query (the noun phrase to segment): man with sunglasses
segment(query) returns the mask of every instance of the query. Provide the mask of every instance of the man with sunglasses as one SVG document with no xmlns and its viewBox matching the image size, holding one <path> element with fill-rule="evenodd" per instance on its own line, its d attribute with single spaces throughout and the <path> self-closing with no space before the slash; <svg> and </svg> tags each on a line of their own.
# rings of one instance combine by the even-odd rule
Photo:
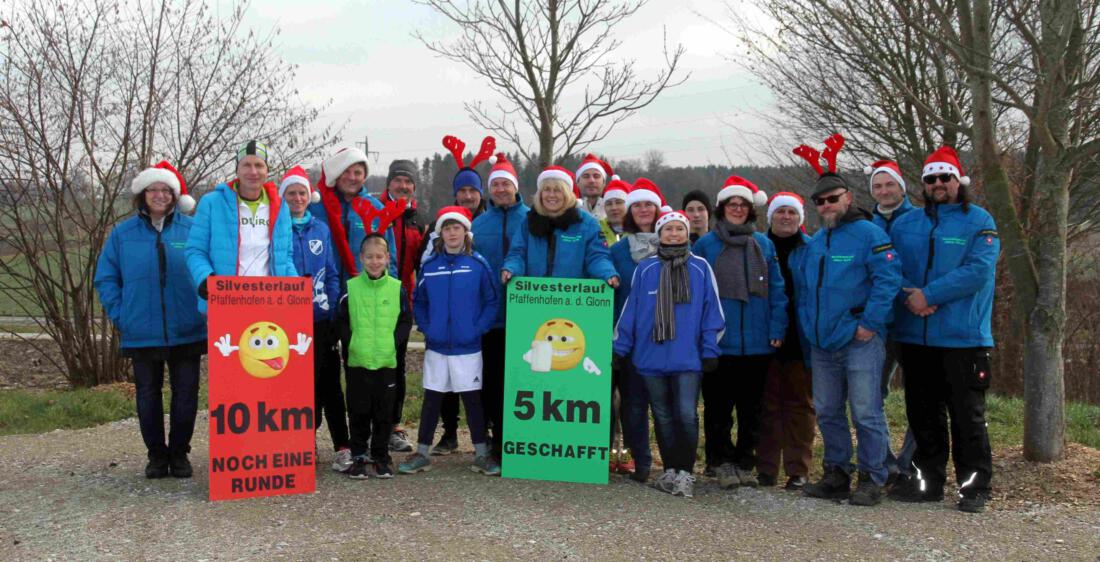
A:
<svg viewBox="0 0 1100 562">
<path fill-rule="evenodd" d="M 805 486 L 804 494 L 811 497 L 848 500 L 851 505 L 875 505 L 881 501 L 888 474 L 885 464 L 888 436 L 880 381 L 887 324 L 901 283 L 900 261 L 886 233 L 871 222 L 869 213 L 856 207 L 847 184 L 831 164 L 829 172 L 822 172 L 811 197 L 824 225 L 809 242 L 794 251 L 790 261 L 798 298 L 799 323 L 811 346 L 814 405 L 824 444 L 824 477 L 819 481 Z M 846 406 L 850 407 L 852 420 L 857 430 L 858 486 L 854 493 L 850 491 L 852 446 Z"/>
<path fill-rule="evenodd" d="M 994 220 L 986 210 L 970 203 L 966 188 L 969 184 L 954 148 L 942 146 L 926 159 L 923 171 L 925 210 L 900 217 L 892 228 L 892 239 L 904 257 L 902 290 L 897 301 L 893 335 L 899 346 L 899 357 L 904 372 L 907 416 L 918 445 L 913 460 L 917 477 L 891 490 L 890 498 L 908 502 L 942 502 L 949 446 L 947 420 L 950 415 L 951 446 L 959 492 L 958 510 L 968 512 L 983 512 L 989 497 L 992 472 L 991 452 L 985 421 L 985 394 L 990 382 L 991 317 L 996 268 L 1000 244 Z"/>
</svg>

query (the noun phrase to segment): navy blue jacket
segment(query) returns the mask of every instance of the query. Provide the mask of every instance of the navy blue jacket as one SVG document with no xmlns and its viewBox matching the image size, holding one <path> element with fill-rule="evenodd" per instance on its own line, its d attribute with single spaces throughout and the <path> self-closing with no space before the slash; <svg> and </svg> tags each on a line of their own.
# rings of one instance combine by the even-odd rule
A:
<svg viewBox="0 0 1100 562">
<path fill-rule="evenodd" d="M 505 209 L 497 206 L 490 201 L 488 209 L 475 218 L 472 224 L 473 242 L 475 250 L 489 263 L 495 279 L 499 280 L 501 270 L 512 243 L 523 226 L 529 207 L 523 203 L 522 199 L 517 192 L 517 203 Z M 505 323 L 506 306 L 501 302 L 492 328 L 503 328 Z"/>
<path fill-rule="evenodd" d="M 307 222 L 300 224 L 293 224 L 292 247 L 294 265 L 300 276 L 311 276 L 313 292 L 314 322 L 327 321 L 334 318 L 336 306 L 340 297 L 340 274 L 336 264 L 335 249 L 328 226 L 307 212 Z"/>
<path fill-rule="evenodd" d="M 459 254 L 435 254 L 422 264 L 420 277 L 413 302 L 413 310 L 418 329 L 425 335 L 427 349 L 446 355 L 464 355 L 481 352 L 481 336 L 489 330 L 496 318 L 499 301 L 499 279 L 495 278 L 491 267 L 485 259 L 475 252 L 471 255 Z"/>
</svg>

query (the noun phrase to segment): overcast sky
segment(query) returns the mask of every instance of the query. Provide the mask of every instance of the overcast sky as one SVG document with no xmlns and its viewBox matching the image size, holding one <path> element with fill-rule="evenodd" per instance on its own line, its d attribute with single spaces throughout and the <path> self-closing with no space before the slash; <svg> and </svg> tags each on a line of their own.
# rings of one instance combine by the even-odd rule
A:
<svg viewBox="0 0 1100 562">
<path fill-rule="evenodd" d="M 377 162 L 384 164 L 395 158 L 422 158 L 443 150 L 440 140 L 446 134 L 454 134 L 475 148 L 487 132 L 476 127 L 463 110 L 463 101 L 500 99 L 478 76 L 464 68 L 436 57 L 410 35 L 415 28 L 430 37 L 445 39 L 456 32 L 456 28 L 429 9 L 404 0 L 315 1 L 267 0 L 252 3 L 246 23 L 259 32 L 277 26 L 283 31 L 276 40 L 276 50 L 287 61 L 298 65 L 297 79 L 301 96 L 311 102 L 333 101 L 323 116 L 324 122 L 346 122 L 344 145 L 369 136 L 371 150 L 380 152 Z M 685 83 L 662 94 L 659 99 L 619 126 L 607 139 L 589 148 L 615 159 L 641 158 L 648 149 L 661 149 L 670 165 L 749 163 L 751 150 L 738 129 L 760 132 L 762 125 L 752 114 L 769 111 L 771 95 L 745 71 L 725 58 L 736 53 L 733 37 L 697 11 L 720 21 L 721 0 L 653 0 L 615 30 L 623 44 L 616 57 L 636 59 L 640 75 L 654 77 L 664 61 L 661 50 L 662 29 L 667 29 L 669 44 L 682 44 L 686 51 L 681 65 L 691 75 Z M 502 140 L 497 148 L 515 150 Z"/>
</svg>

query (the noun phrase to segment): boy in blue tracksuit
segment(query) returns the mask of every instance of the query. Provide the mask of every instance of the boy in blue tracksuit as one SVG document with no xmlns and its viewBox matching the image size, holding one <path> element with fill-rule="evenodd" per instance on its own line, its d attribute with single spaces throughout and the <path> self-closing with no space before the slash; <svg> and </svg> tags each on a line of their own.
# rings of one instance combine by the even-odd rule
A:
<svg viewBox="0 0 1100 562">
<path fill-rule="evenodd" d="M 697 401 L 702 372 L 716 369 L 720 351 L 718 343 L 725 325 L 713 272 L 707 262 L 691 253 L 689 242 L 689 220 L 682 212 L 674 211 L 661 216 L 657 224 L 661 244 L 657 255 L 641 261 L 633 274 L 631 295 L 627 299 L 616 327 L 613 346 L 615 363 L 620 366 L 625 361 L 630 360 L 645 383 L 653 412 L 659 448 L 666 471 L 656 481 L 658 489 L 674 495 L 692 497 L 694 478 L 692 474 L 698 441 Z"/>
<path fill-rule="evenodd" d="M 496 317 L 499 300 L 497 280 L 493 278 L 491 267 L 481 256 L 473 252 L 469 228 L 471 223 L 469 210 L 456 206 L 441 208 L 436 221 L 437 245 L 434 255 L 423 264 L 414 300 L 413 310 L 418 328 L 424 335 L 426 346 L 423 371 L 424 397 L 416 451 L 398 466 L 398 472 L 408 474 L 429 470 L 432 465 L 429 456 L 444 393 L 451 392 L 458 393 L 464 404 L 476 454 L 473 470 L 488 475 L 500 475 L 500 464 L 492 458 L 486 441 L 484 414 L 481 403 L 482 371 L 481 337 L 490 327 Z"/>
<path fill-rule="evenodd" d="M 923 172 L 926 205 L 923 211 L 906 214 L 894 224 L 892 237 L 897 250 L 903 257 L 904 281 L 895 306 L 894 338 L 899 343 L 899 355 L 905 374 L 907 416 L 918 446 L 913 458 L 917 478 L 892 490 L 890 497 L 904 501 L 942 501 L 949 447 L 946 411 L 950 416 L 950 450 L 953 455 L 960 498 L 958 509 L 969 512 L 982 512 L 989 497 L 992 472 L 991 453 L 984 415 L 985 395 L 990 383 L 990 350 L 994 343 L 991 330 L 996 264 L 1001 246 L 994 220 L 987 211 L 968 202 L 965 186 L 969 184 L 953 149 L 943 146 L 926 160 Z"/>
</svg>

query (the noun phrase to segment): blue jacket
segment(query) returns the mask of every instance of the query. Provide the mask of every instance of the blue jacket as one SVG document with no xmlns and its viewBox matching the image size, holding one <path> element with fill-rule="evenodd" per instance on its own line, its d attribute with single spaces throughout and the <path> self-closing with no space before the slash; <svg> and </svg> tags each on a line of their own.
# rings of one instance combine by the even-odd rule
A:
<svg viewBox="0 0 1100 562">
<path fill-rule="evenodd" d="M 876 205 L 873 211 L 873 216 L 872 220 L 874 224 L 884 230 L 889 235 L 891 234 L 892 226 L 900 217 L 917 208 L 909 201 L 907 194 L 903 199 L 902 203 L 898 208 L 894 210 L 889 219 L 883 216 L 879 211 Z"/>
<path fill-rule="evenodd" d="M 523 226 L 525 218 L 529 210 L 517 192 L 517 203 L 506 209 L 501 208 L 492 203 L 491 198 L 489 208 L 474 219 L 472 226 L 474 248 L 490 265 L 494 279 L 499 280 L 501 270 L 512 243 Z M 503 303 L 498 308 L 497 316 L 491 328 L 504 328 L 506 308 Z"/>
<path fill-rule="evenodd" d="M 239 238 L 239 204 L 236 189 L 222 182 L 200 199 L 186 246 L 186 258 L 192 281 L 196 287 L 210 275 L 232 276 L 237 274 Z M 279 198 L 274 184 L 268 183 L 264 187 L 272 204 L 274 218 L 270 221 L 269 276 L 299 276 L 294 265 L 291 246 L 291 220 L 287 204 Z M 206 314 L 206 300 L 199 298 L 197 307 L 202 313 Z"/>
<path fill-rule="evenodd" d="M 720 344 L 723 354 L 736 356 L 770 354 L 777 350 L 770 345 L 770 340 L 785 340 L 788 321 L 786 310 L 788 300 L 785 291 L 785 285 L 774 245 L 766 234 L 754 232 L 753 237 L 760 247 L 768 266 L 768 297 L 750 295 L 748 304 L 736 299 L 721 298 L 721 303 L 726 323 L 725 333 Z M 719 255 L 724 250 L 724 244 L 713 231 L 699 238 L 692 251 L 703 258 L 713 267 Z"/>
<path fill-rule="evenodd" d="M 475 252 L 471 255 L 457 254 L 435 254 L 421 266 L 421 273 L 413 302 L 413 311 L 418 329 L 424 334 L 427 349 L 446 355 L 464 355 L 481 352 L 481 336 L 489 330 L 496 318 L 499 301 L 499 279 L 494 278 L 492 268 L 485 259 Z"/>
<path fill-rule="evenodd" d="M 293 224 L 293 242 L 292 247 L 294 264 L 298 274 L 311 276 L 313 290 L 314 322 L 333 320 L 341 292 L 339 271 L 336 265 L 335 250 L 329 229 L 325 224 L 314 217 L 307 211 L 305 224 Z"/>
<path fill-rule="evenodd" d="M 512 240 L 511 247 L 502 267 L 514 276 L 569 278 L 591 278 L 608 280 L 618 274 L 610 260 L 607 246 L 601 233 L 599 222 L 591 215 L 575 208 L 568 211 L 577 213 L 578 218 L 564 230 L 555 229 L 553 235 L 555 242 L 552 263 L 549 263 L 549 238 L 531 234 L 529 224 L 533 212 L 524 217 L 517 237 Z"/>
<path fill-rule="evenodd" d="M 673 340 L 656 344 L 652 339 L 658 288 L 662 264 L 658 257 L 646 258 L 639 263 L 632 278 L 633 291 L 627 299 L 615 328 L 613 350 L 616 355 L 630 358 L 641 376 L 662 376 L 685 372 L 702 372 L 702 359 L 715 358 L 720 354 L 719 342 L 725 325 L 713 272 L 707 262 L 698 256 L 692 256 L 686 265 L 689 269 L 691 289 L 691 302 L 674 305 L 676 336 Z"/>
<path fill-rule="evenodd" d="M 937 311 L 924 319 L 911 313 L 904 305 L 907 294 L 901 291 L 896 302 L 893 335 L 897 342 L 947 348 L 974 347 L 991 347 L 994 343 L 991 328 L 991 319 L 995 282 L 996 264 L 1001 248 L 994 220 L 984 208 L 971 204 L 965 214 L 959 204 L 935 206 L 934 210 L 909 213 L 894 224 L 892 237 L 897 251 L 903 258 L 903 287 L 921 288 L 929 305 L 938 305 Z"/>
<path fill-rule="evenodd" d="M 350 250 L 355 262 L 356 269 L 361 272 L 362 268 L 359 257 L 361 245 L 367 234 L 361 218 L 352 209 L 350 203 L 338 196 L 341 207 L 342 226 L 347 237 Z M 389 269 L 392 276 L 397 277 L 396 261 L 396 244 L 391 225 L 384 234 L 390 253 L 390 262 Z M 322 202 L 309 204 L 308 210 L 313 217 L 329 228 L 331 238 L 333 230 L 329 222 L 329 217 Z M 340 294 L 346 293 L 346 282 L 350 276 L 341 259 L 338 251 L 334 245 L 333 250 L 334 261 L 339 272 L 340 288 Z M 364 185 L 358 196 L 366 199 L 377 209 L 382 209 L 383 205 L 380 200 L 370 194 Z"/>
<path fill-rule="evenodd" d="M 807 244 L 796 249 L 789 258 L 796 289 L 800 327 L 811 345 L 829 351 L 836 351 L 847 345 L 853 338 L 859 325 L 884 337 L 892 313 L 893 301 L 901 286 L 901 260 L 884 231 L 865 218 L 865 212 L 854 208 L 849 215 L 841 218 L 838 227 L 820 229 Z"/>
<path fill-rule="evenodd" d="M 630 251 L 630 242 L 626 238 L 632 235 L 628 234 L 610 247 L 609 252 L 611 260 L 619 276 L 620 282 L 619 287 L 615 289 L 615 294 L 613 314 L 613 322 L 617 322 L 621 314 L 624 305 L 631 292 L 633 276 L 638 264 L 635 263 Z"/>
<path fill-rule="evenodd" d="M 189 277 L 184 250 L 192 224 L 193 218 L 174 212 L 166 218 L 162 231 L 158 233 L 145 216 L 134 216 L 118 224 L 111 232 L 98 259 L 94 282 L 102 305 L 111 321 L 121 333 L 121 348 L 167 347 L 206 341 L 206 321 L 197 308 L 198 297 Z M 158 246 L 163 248 L 164 261 L 160 260 Z"/>
</svg>

